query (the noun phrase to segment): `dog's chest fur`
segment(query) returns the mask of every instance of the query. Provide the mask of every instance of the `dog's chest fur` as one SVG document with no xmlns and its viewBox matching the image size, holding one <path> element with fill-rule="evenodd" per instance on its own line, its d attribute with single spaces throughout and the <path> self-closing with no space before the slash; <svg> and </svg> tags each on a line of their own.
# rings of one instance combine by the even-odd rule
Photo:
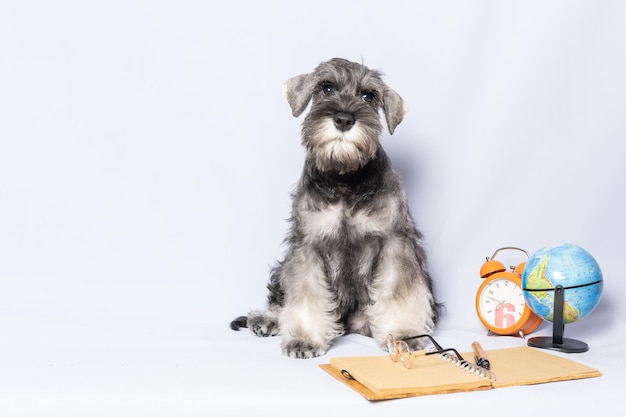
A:
<svg viewBox="0 0 626 417">
<path fill-rule="evenodd" d="M 352 173 L 344 174 L 321 172 L 311 165 L 305 168 L 301 186 L 295 202 L 298 206 L 299 219 L 296 219 L 296 225 L 301 231 L 304 239 L 309 239 L 311 243 L 319 242 L 329 244 L 334 241 L 344 245 L 352 245 L 369 235 L 380 236 L 388 234 L 393 226 L 398 209 L 396 200 L 387 198 L 396 188 L 392 176 L 385 174 L 392 172 L 386 168 L 389 163 L 385 154 L 380 149 L 379 156 L 360 169 Z"/>
<path fill-rule="evenodd" d="M 325 269 L 325 276 L 337 295 L 337 302 L 344 313 L 344 320 L 371 302 L 368 289 L 372 283 L 385 241 L 393 232 L 401 209 L 396 198 L 389 198 L 391 194 L 398 192 L 399 186 L 394 173 L 388 168 L 389 162 L 387 157 L 381 149 L 377 157 L 359 170 L 348 174 L 325 173 L 317 170 L 311 165 L 305 167 L 303 178 L 294 202 L 299 207 L 295 212 L 299 214 L 294 220 L 293 237 L 320 257 Z"/>
</svg>

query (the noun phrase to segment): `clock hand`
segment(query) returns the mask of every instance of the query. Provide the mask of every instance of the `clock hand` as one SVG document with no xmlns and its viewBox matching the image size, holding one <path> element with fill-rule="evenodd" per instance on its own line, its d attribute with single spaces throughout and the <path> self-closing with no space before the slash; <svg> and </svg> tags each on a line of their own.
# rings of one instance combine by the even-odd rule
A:
<svg viewBox="0 0 626 417">
<path fill-rule="evenodd" d="M 508 303 L 505 301 L 501 301 L 489 296 L 487 296 L 487 298 L 498 303 L 498 307 L 497 305 L 496 309 L 499 309 L 507 305 Z"/>
</svg>

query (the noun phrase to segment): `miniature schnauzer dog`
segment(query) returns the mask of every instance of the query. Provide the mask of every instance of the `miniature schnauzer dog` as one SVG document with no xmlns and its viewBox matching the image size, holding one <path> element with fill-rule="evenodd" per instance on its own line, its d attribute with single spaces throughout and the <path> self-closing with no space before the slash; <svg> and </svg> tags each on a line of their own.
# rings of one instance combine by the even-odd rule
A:
<svg viewBox="0 0 626 417">
<path fill-rule="evenodd" d="M 349 332 L 371 336 L 384 347 L 388 333 L 399 339 L 433 331 L 441 306 L 434 298 L 431 278 L 426 269 L 426 254 L 419 241 L 423 237 L 414 225 L 399 176 L 391 167 L 390 161 L 378 140 L 383 129 L 378 112 L 382 109 L 390 135 L 403 119 L 406 107 L 402 98 L 382 81 L 382 74 L 361 64 L 337 58 L 320 64 L 312 73 L 292 77 L 283 86 L 294 117 L 300 116 L 311 102 L 311 107 L 302 125 L 302 142 L 307 152 L 302 174 L 294 193 L 285 258 L 272 269 L 269 283 L 268 308 L 234 319 L 230 328 L 248 327 L 258 336 L 282 335 L 281 349 L 285 355 L 296 358 L 311 358 L 325 354 L 336 337 Z M 415 348 L 422 346 L 418 339 L 408 342 Z"/>
</svg>

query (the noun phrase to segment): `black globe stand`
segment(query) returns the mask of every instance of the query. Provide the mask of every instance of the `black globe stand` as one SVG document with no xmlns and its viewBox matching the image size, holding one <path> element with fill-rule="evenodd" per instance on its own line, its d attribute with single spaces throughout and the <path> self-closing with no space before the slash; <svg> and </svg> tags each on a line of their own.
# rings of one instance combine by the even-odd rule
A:
<svg viewBox="0 0 626 417">
<path fill-rule="evenodd" d="M 564 289 L 562 285 L 557 285 L 554 289 L 553 337 L 535 337 L 528 340 L 528 346 L 555 350 L 567 353 L 580 353 L 589 350 L 587 343 L 579 340 L 563 337 L 564 329 L 563 317 L 564 313 Z"/>
</svg>

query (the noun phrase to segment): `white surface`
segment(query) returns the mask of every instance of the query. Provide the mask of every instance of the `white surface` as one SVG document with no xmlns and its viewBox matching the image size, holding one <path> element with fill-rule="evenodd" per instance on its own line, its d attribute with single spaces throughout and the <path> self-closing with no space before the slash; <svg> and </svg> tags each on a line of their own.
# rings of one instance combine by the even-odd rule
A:
<svg viewBox="0 0 626 417">
<path fill-rule="evenodd" d="M 401 413 L 447 415 L 461 407 L 466 415 L 547 413 L 561 409 L 564 415 L 619 415 L 626 371 L 623 261 L 624 257 L 625 213 L 626 3 L 609 1 L 441 2 L 308 1 L 293 2 L 137 2 L 3 2 L 0 7 L 0 410 L 2 416 L 141 415 L 264 415 L 311 414 L 373 416 Z M 531 251 L 560 242 L 578 243 L 596 258 L 604 273 L 605 289 L 600 306 L 591 316 L 567 327 L 564 335 L 589 342 L 590 352 L 569 356 L 603 371 L 602 378 L 474 393 L 433 396 L 371 404 L 317 368 L 334 356 L 381 353 L 371 339 L 354 335 L 341 338 L 326 356 L 311 360 L 291 360 L 280 355 L 279 338 L 263 339 L 227 328 L 231 318 L 264 305 L 268 268 L 280 256 L 290 208 L 289 194 L 299 175 L 303 156 L 299 138 L 301 120 L 293 119 L 280 89 L 283 81 L 337 55 L 383 70 L 389 83 L 409 102 L 409 113 L 394 135 L 381 140 L 405 181 L 414 218 L 425 235 L 437 296 L 448 308 L 435 334 L 444 343 L 467 351 L 472 340 L 480 340 L 486 349 L 524 344 L 523 339 L 487 337 L 473 310 L 481 263 L 499 247 L 513 245 Z M 551 334 L 545 323 L 536 334 Z"/>
</svg>

